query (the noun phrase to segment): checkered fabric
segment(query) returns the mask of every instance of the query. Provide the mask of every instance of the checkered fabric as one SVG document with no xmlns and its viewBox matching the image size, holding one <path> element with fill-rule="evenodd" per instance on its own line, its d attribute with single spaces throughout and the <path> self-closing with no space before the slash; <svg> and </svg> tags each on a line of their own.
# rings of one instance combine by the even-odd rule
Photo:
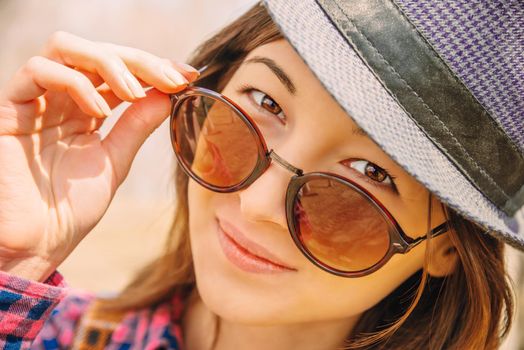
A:
<svg viewBox="0 0 524 350">
<path fill-rule="evenodd" d="M 183 307 L 181 295 L 174 295 L 171 300 L 151 308 L 130 312 L 123 315 L 100 310 L 99 305 L 96 301 L 87 308 L 77 329 L 72 349 L 79 350 L 139 350 L 170 349 L 176 350 L 181 349 L 182 337 L 180 323 Z"/>
<path fill-rule="evenodd" d="M 23 279 L 0 271 L 0 350 L 39 349 L 44 350 L 65 349 L 85 350 L 172 349 L 180 349 L 182 336 L 181 332 L 180 321 L 185 299 L 176 293 L 170 300 L 148 309 L 127 312 L 123 314 L 101 312 L 95 294 L 68 289 L 59 273 L 55 272 L 43 283 Z"/>
<path fill-rule="evenodd" d="M 524 0 L 459 0 L 445 1 L 423 0 L 396 0 L 397 4 L 442 57 L 478 100 L 489 111 L 518 146 L 524 152 L 524 88 Z"/>
<path fill-rule="evenodd" d="M 0 271 L 0 349 L 10 350 L 27 349 L 40 331 L 43 326 L 45 321 L 50 315 L 55 306 L 64 298 L 65 294 L 63 279 L 57 272 L 53 273 L 44 283 L 40 283 L 13 276 Z"/>
<path fill-rule="evenodd" d="M 81 318 L 85 313 L 87 308 L 94 298 L 94 295 L 86 293 L 77 292 L 73 294 L 69 291 L 68 295 L 52 311 L 50 317 L 46 320 L 37 336 L 35 338 L 31 345 L 30 349 L 47 349 L 45 350 L 70 348 L 75 338 L 77 327 Z"/>
</svg>

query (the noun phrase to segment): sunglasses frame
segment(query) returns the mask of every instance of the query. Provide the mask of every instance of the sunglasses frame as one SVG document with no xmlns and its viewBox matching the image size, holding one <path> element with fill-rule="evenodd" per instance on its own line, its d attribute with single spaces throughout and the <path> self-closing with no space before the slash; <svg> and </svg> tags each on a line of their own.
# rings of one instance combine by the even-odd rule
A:
<svg viewBox="0 0 524 350">
<path fill-rule="evenodd" d="M 184 90 L 171 95 L 170 130 L 171 142 L 178 162 L 186 174 L 203 187 L 218 193 L 229 193 L 238 191 L 246 188 L 262 175 L 270 165 L 274 161 L 294 173 L 287 186 L 285 206 L 288 229 L 295 244 L 302 253 L 315 265 L 325 271 L 338 276 L 351 278 L 366 276 L 376 271 L 386 264 L 394 254 L 405 254 L 429 237 L 435 237 L 449 231 L 449 224 L 445 222 L 432 229 L 428 234 L 414 239 L 406 235 L 396 220 L 383 204 L 363 187 L 347 178 L 329 172 L 313 172 L 304 174 L 302 170 L 293 166 L 276 154 L 273 150 L 269 150 L 261 132 L 249 115 L 239 106 L 229 98 L 215 91 L 202 87 L 190 86 Z M 336 181 L 348 186 L 368 200 L 384 218 L 389 227 L 389 248 L 383 257 L 373 265 L 368 268 L 356 271 L 347 271 L 334 268 L 322 262 L 313 255 L 301 241 L 294 214 L 295 201 L 300 190 L 308 181 L 320 178 Z M 220 187 L 209 184 L 192 172 L 181 156 L 181 150 L 176 138 L 176 118 L 179 108 L 186 99 L 195 96 L 204 96 L 226 104 L 242 119 L 256 140 L 258 157 L 257 162 L 252 172 L 237 185 L 228 187 Z"/>
</svg>

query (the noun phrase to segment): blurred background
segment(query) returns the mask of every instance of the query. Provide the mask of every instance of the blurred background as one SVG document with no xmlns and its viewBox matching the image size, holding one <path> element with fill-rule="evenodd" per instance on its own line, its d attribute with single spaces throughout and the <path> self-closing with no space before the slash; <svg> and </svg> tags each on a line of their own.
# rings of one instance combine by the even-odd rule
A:
<svg viewBox="0 0 524 350">
<path fill-rule="evenodd" d="M 4 84 L 17 69 L 32 56 L 39 54 L 47 38 L 57 30 L 67 31 L 90 40 L 110 42 L 142 49 L 183 63 L 196 46 L 249 8 L 255 0 L 142 0 L 89 0 L 0 0 L 0 85 Z M 127 179 L 117 193 L 108 211 L 101 221 L 59 269 L 71 286 L 98 292 L 113 292 L 122 288 L 136 270 L 155 255 L 161 247 L 173 216 L 174 187 L 173 189 L 174 157 L 169 137 L 168 124 L 164 123 L 147 141 L 139 152 Z M 101 132 L 107 132 L 126 105 L 116 111 Z"/>
<path fill-rule="evenodd" d="M 161 56 L 184 62 L 195 47 L 203 40 L 209 37 L 225 24 L 231 21 L 249 8 L 256 0 L 83 0 L 0 0 L 0 87 L 30 57 L 38 54 L 46 40 L 54 31 L 64 30 L 91 40 L 106 41 L 139 48 Z M 167 125 L 165 122 L 148 140 L 139 152 L 127 179 L 118 192 L 105 216 L 59 269 L 72 287 L 103 293 L 113 293 L 121 289 L 136 271 L 160 251 L 173 216 L 173 189 L 174 156 L 171 147 Z M 523 349 L 524 339 L 522 328 L 517 323 L 503 349 Z M 510 249 L 509 264 L 513 278 L 522 282 L 524 271 L 520 268 L 522 257 Z M 107 131 L 118 117 L 117 111 L 102 131 Z M 518 300 L 524 300 L 524 288 L 520 287 Z"/>
</svg>

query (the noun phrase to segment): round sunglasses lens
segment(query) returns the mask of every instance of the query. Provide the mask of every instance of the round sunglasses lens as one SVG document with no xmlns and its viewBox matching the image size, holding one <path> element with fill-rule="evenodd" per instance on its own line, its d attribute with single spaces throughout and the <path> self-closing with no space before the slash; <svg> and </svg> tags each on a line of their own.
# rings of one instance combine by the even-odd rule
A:
<svg viewBox="0 0 524 350">
<path fill-rule="evenodd" d="M 177 111 L 176 119 L 175 136 L 177 152 L 187 168 L 191 170 L 194 175 L 213 187 L 226 188 L 238 185 L 251 174 L 258 161 L 258 143 L 254 134 L 237 112 L 224 102 L 207 96 L 198 95 L 185 98 L 181 103 Z"/>
<path fill-rule="evenodd" d="M 323 265 L 344 272 L 355 272 L 367 269 L 379 262 L 387 253 L 390 243 L 388 223 L 376 206 L 366 197 L 355 189 L 335 179 L 321 178 L 314 178 L 303 185 L 297 194 L 294 205 L 294 216 L 296 232 L 303 246 L 315 259 Z"/>
</svg>

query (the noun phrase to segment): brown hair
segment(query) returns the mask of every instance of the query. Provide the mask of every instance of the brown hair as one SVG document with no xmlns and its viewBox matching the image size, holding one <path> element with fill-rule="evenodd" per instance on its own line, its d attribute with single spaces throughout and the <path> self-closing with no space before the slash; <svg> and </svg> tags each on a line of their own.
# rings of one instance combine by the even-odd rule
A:
<svg viewBox="0 0 524 350">
<path fill-rule="evenodd" d="M 440 349 L 495 349 L 510 328 L 513 309 L 512 291 L 508 282 L 503 259 L 504 244 L 483 233 L 479 227 L 463 218 L 450 209 L 445 209 L 453 229 L 448 233 L 459 257 L 459 262 L 455 271 L 446 278 L 430 278 L 424 269 L 411 277 L 375 306 L 363 314 L 356 327 L 348 337 L 348 348 L 359 349 L 386 349 L 396 348 L 419 349 L 423 348 Z M 116 299 L 104 300 L 105 308 L 123 311 L 147 307 L 163 302 L 178 292 L 186 293 L 194 288 L 194 276 L 188 230 L 187 176 L 178 168 L 175 177 L 177 192 L 177 202 L 176 215 L 163 254 L 143 269 Z M 258 4 L 199 47 L 189 63 L 197 68 L 210 63 L 207 73 L 199 80 L 198 85 L 218 91 L 222 90 L 247 54 L 258 46 L 283 38 L 281 34 L 262 5 Z"/>
</svg>

